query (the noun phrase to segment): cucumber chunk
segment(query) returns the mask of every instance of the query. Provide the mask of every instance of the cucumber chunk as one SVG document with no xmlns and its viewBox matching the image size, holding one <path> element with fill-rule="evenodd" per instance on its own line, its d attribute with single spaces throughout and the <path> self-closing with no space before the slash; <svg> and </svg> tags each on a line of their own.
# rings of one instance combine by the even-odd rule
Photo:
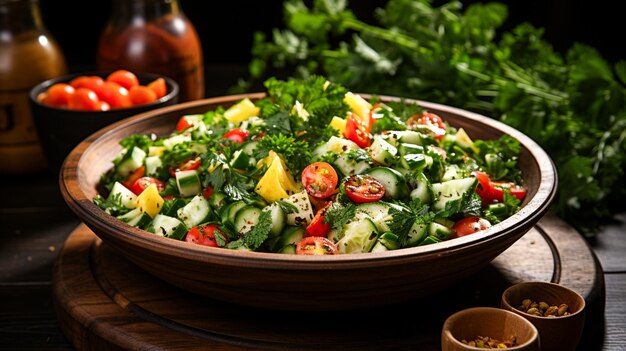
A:
<svg viewBox="0 0 626 351">
<path fill-rule="evenodd" d="M 234 228 L 238 233 L 243 234 L 249 232 L 259 221 L 261 214 L 261 209 L 251 206 L 245 206 L 237 212 L 234 222 Z"/>
<path fill-rule="evenodd" d="M 373 177 L 382 183 L 385 188 L 385 198 L 400 199 L 406 198 L 409 194 L 409 188 L 403 175 L 399 172 L 393 169 L 386 167 L 375 167 L 368 170 L 364 173 Z"/>
<path fill-rule="evenodd" d="M 202 195 L 196 195 L 187 205 L 177 210 L 177 216 L 188 228 L 192 228 L 199 224 L 203 223 L 210 220 L 211 214 L 210 207 L 207 200 L 206 201 Z"/>
<path fill-rule="evenodd" d="M 120 203 L 127 208 L 132 209 L 136 208 L 137 204 L 137 196 L 131 191 L 119 182 L 115 182 L 112 188 L 111 192 L 108 197 L 108 200 L 111 200 L 119 196 Z"/>
<path fill-rule="evenodd" d="M 180 171 L 176 172 L 176 181 L 179 191 L 180 195 L 183 197 L 188 197 L 193 196 L 200 193 L 202 189 L 200 181 L 198 174 L 196 170 L 188 170 L 184 171 Z"/>
<path fill-rule="evenodd" d="M 378 232 L 376 227 L 370 218 L 360 218 L 347 224 L 343 237 L 336 243 L 340 253 L 344 254 L 349 253 L 361 253 L 370 252 L 378 237 Z"/>
</svg>

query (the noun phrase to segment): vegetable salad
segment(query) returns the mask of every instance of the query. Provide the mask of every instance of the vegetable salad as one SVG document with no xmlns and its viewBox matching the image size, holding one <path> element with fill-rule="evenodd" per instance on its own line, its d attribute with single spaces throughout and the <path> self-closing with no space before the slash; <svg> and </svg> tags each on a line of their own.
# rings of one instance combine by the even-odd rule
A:
<svg viewBox="0 0 626 351">
<path fill-rule="evenodd" d="M 520 146 L 512 137 L 504 136 L 497 140 L 473 140 L 464 130 L 451 127 L 439 116 L 412 103 L 381 103 L 375 96 L 369 101 L 317 75 L 304 80 L 281 81 L 273 78 L 266 81 L 267 97 L 254 102 L 246 98 L 227 108 L 220 107 L 207 113 L 182 116 L 170 136 L 133 135 L 121 141 L 122 153 L 114 160 L 112 169 L 101 177 L 101 185 L 106 190 L 93 201 L 106 212 L 129 224 L 154 234 L 195 244 L 231 249 L 312 255 L 378 252 L 436 243 L 477 232 L 505 219 L 517 211 L 526 193 L 517 164 Z"/>
</svg>

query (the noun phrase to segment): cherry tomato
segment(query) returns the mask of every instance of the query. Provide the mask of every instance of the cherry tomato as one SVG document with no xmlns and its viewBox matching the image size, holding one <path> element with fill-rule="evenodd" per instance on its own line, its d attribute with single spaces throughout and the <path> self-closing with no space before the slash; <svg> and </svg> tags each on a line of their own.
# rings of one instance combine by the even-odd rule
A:
<svg viewBox="0 0 626 351">
<path fill-rule="evenodd" d="M 196 157 L 196 158 L 191 159 L 184 162 L 178 165 L 176 168 L 172 167 L 169 168 L 169 172 L 172 177 L 176 177 L 176 172 L 190 170 L 195 170 L 199 168 L 201 163 L 201 161 L 200 157 Z"/>
<path fill-rule="evenodd" d="M 99 96 L 101 92 L 102 87 L 104 83 L 104 81 L 101 77 L 97 76 L 80 76 L 73 79 L 69 84 L 76 89 L 81 88 L 86 88 L 91 90 Z"/>
<path fill-rule="evenodd" d="M 302 183 L 305 189 L 310 196 L 319 199 L 324 199 L 330 196 L 334 191 L 338 183 L 338 175 L 332 166 L 325 162 L 315 162 L 306 167 L 302 172 Z"/>
<path fill-rule="evenodd" d="M 139 82 L 137 76 L 133 73 L 129 71 L 125 70 L 117 70 L 109 75 L 106 79 L 108 81 L 117 83 L 121 86 L 128 90 L 135 86 L 139 86 Z"/>
<path fill-rule="evenodd" d="M 157 94 L 151 89 L 145 86 L 140 85 L 132 87 L 129 91 L 129 97 L 132 105 L 140 105 L 149 103 L 157 100 Z"/>
<path fill-rule="evenodd" d="M 428 112 L 424 112 L 420 115 L 415 115 L 410 117 L 407 121 L 407 126 L 412 129 L 419 128 L 427 128 L 430 132 L 437 140 L 441 140 L 446 133 L 446 127 L 441 118 L 437 115 L 433 113 Z"/>
<path fill-rule="evenodd" d="M 159 192 L 165 189 L 166 184 L 158 179 L 150 177 L 139 177 L 133 184 L 130 189 L 134 194 L 139 195 L 149 186 L 152 184 L 156 184 L 157 188 Z"/>
<path fill-rule="evenodd" d="M 384 185 L 380 181 L 370 176 L 358 175 L 354 175 L 347 178 L 343 185 L 346 194 L 353 202 L 358 203 L 374 202 L 383 198 L 385 191 Z"/>
<path fill-rule="evenodd" d="M 338 254 L 338 249 L 336 245 L 331 241 L 324 237 L 316 236 L 308 236 L 299 241 L 296 247 L 296 254 L 303 255 L 333 255 Z"/>
<path fill-rule="evenodd" d="M 455 223 L 452 229 L 455 231 L 455 237 L 460 237 L 475 233 L 479 231 L 484 230 L 491 227 L 491 223 L 487 220 L 476 216 L 470 216 L 472 217 L 467 217 L 460 220 Z"/>
<path fill-rule="evenodd" d="M 110 105 L 107 102 L 103 101 L 99 101 L 99 110 L 102 111 L 107 111 L 111 109 Z"/>
<path fill-rule="evenodd" d="M 99 96 L 101 100 L 107 102 L 111 108 L 123 108 L 133 106 L 129 96 L 128 90 L 123 87 L 117 83 L 108 81 L 104 82 Z"/>
<path fill-rule="evenodd" d="M 68 103 L 68 108 L 76 110 L 87 110 L 92 111 L 99 110 L 100 106 L 98 96 L 93 91 L 86 88 L 79 88 L 75 90 L 75 93 L 70 96 Z"/>
<path fill-rule="evenodd" d="M 145 172 L 145 168 L 146 167 L 142 166 L 129 175 L 129 177 L 124 181 L 122 183 L 125 187 L 130 189 L 132 186 L 136 181 L 138 179 L 144 176 Z"/>
<path fill-rule="evenodd" d="M 232 140 L 237 143 L 243 143 L 247 137 L 248 137 L 249 133 L 247 130 L 243 130 L 240 128 L 235 128 L 224 134 L 224 138 Z"/>
<path fill-rule="evenodd" d="M 324 207 L 317 211 L 316 215 L 306 229 L 307 234 L 310 236 L 322 237 L 326 237 L 327 233 L 330 231 L 331 227 L 330 223 L 324 223 L 325 216 L 327 212 L 330 208 L 332 204 L 332 201 L 329 201 Z"/>
<path fill-rule="evenodd" d="M 504 198 L 504 193 L 507 189 L 510 194 L 518 198 L 520 201 L 524 199 L 526 192 L 525 188 L 512 182 L 502 181 L 492 181 L 487 173 L 478 171 L 472 173 L 478 180 L 478 184 L 476 188 L 476 191 L 483 201 L 484 204 L 490 204 L 496 202 L 503 202 Z"/>
<path fill-rule="evenodd" d="M 174 195 L 166 195 L 168 196 L 164 196 L 163 199 L 163 200 L 168 201 L 166 200 L 171 200 L 176 199 L 176 196 Z"/>
<path fill-rule="evenodd" d="M 47 105 L 55 106 L 60 107 L 64 107 L 68 105 L 70 97 L 75 93 L 75 88 L 68 84 L 58 83 L 53 85 L 48 89 L 41 102 Z"/>
<path fill-rule="evenodd" d="M 193 126 L 194 126 L 194 121 L 187 116 L 184 116 L 179 119 L 179 120 L 176 127 L 176 131 L 181 131 Z"/>
<path fill-rule="evenodd" d="M 157 99 L 159 99 L 166 95 L 167 91 L 166 84 L 165 80 L 163 78 L 159 78 L 147 84 L 147 87 L 154 91 L 157 97 Z"/>
<path fill-rule="evenodd" d="M 215 237 L 217 233 L 222 236 L 227 244 L 228 238 L 217 226 L 212 224 L 208 224 L 194 227 L 188 231 L 185 240 L 187 242 L 193 243 L 206 246 L 215 247 L 219 247 L 218 243 Z"/>
<path fill-rule="evenodd" d="M 363 148 L 370 146 L 371 142 L 371 138 L 367 127 L 356 117 L 352 113 L 348 118 L 346 122 L 346 126 L 344 130 L 344 136 L 345 138 L 354 142 L 360 147 Z"/>
<path fill-rule="evenodd" d="M 205 199 L 209 199 L 213 194 L 214 193 L 214 189 L 209 185 L 202 191 L 202 194 Z"/>
</svg>

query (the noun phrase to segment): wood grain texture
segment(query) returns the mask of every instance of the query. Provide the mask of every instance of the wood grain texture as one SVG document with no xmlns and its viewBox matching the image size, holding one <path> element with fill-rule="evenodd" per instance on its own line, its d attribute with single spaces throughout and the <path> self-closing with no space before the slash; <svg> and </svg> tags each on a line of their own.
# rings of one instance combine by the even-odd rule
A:
<svg viewBox="0 0 626 351">
<path fill-rule="evenodd" d="M 556 174 L 551 160 L 536 143 L 512 128 L 489 118 L 454 108 L 426 102 L 419 102 L 424 108 L 439 114 L 452 125 L 463 128 L 474 138 L 496 138 L 504 134 L 511 135 L 519 141 L 522 147 L 519 164 L 524 171 L 524 184 L 528 191 L 522 209 L 511 217 L 487 230 L 471 235 L 437 244 L 371 254 L 338 255 L 321 257 L 226 250 L 201 246 L 157 236 L 127 225 L 103 212 L 92 202 L 100 176 L 111 168 L 111 161 L 121 152 L 118 141 L 129 135 L 155 133 L 159 135 L 169 134 L 180 116 L 208 111 L 219 105 L 227 106 L 245 97 L 257 99 L 265 95 L 254 94 L 225 97 L 196 101 L 152 111 L 113 125 L 89 138 L 75 149 L 67 158 L 60 183 L 63 196 L 72 210 L 105 242 L 143 269 L 175 285 L 196 293 L 230 302 L 244 303 L 257 307 L 271 307 L 277 309 L 309 309 L 338 310 L 387 304 L 391 302 L 404 301 L 441 290 L 477 272 L 521 237 L 546 213 L 556 190 Z M 194 266 L 194 270 L 180 271 L 181 266 Z M 381 101 L 391 101 L 395 98 L 381 97 Z"/>
<path fill-rule="evenodd" d="M 218 301 L 184 291 L 154 277 L 122 257 L 118 252 L 98 239 L 82 224 L 71 234 L 55 267 L 54 278 L 54 292 L 60 324 L 71 342 L 80 350 L 105 349 L 112 347 L 133 348 L 143 347 L 157 349 L 161 347 L 195 349 L 210 348 L 230 350 L 261 349 L 319 349 L 340 347 L 347 350 L 382 349 L 406 349 L 439 350 L 441 328 L 446 318 L 455 312 L 469 307 L 482 306 L 499 307 L 501 294 L 509 286 L 521 280 L 551 281 L 560 261 L 552 250 L 560 251 L 562 245 L 572 245 L 571 241 L 563 241 L 540 228 L 534 229 L 478 273 L 452 287 L 422 298 L 417 297 L 408 303 L 331 313 L 312 310 L 304 313 L 253 308 Z M 599 266 L 595 264 L 584 241 L 578 260 L 570 261 L 566 265 L 593 264 L 595 278 L 575 279 L 580 282 L 577 288 L 587 293 L 588 304 L 597 308 L 590 299 L 603 295 L 604 285 L 586 286 L 603 283 Z M 587 329 L 581 342 L 584 346 L 603 338 L 593 329 Z M 180 265 L 179 271 L 189 270 L 188 266 Z"/>
<path fill-rule="evenodd" d="M 605 327 L 603 350 L 609 351 L 620 350 L 626 350 L 626 304 L 624 301 L 626 297 L 626 275 L 622 274 L 606 274 L 605 278 L 607 293 L 606 299 L 608 303 L 605 314 L 605 324 L 602 324 L 603 319 L 596 319 L 595 322 Z"/>
</svg>

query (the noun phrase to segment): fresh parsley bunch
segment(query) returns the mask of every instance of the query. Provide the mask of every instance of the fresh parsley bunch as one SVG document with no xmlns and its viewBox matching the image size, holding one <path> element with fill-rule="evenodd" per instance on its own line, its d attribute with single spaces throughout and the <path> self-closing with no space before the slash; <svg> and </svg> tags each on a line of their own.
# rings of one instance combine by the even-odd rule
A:
<svg viewBox="0 0 626 351">
<path fill-rule="evenodd" d="M 472 110 L 500 120 L 518 129 L 538 142 L 550 154 L 558 169 L 560 189 L 553 210 L 588 236 L 593 235 L 604 221 L 617 212 L 624 210 L 626 154 L 626 60 L 610 66 L 594 48 L 577 43 L 564 55 L 557 54 L 542 37 L 544 31 L 524 23 L 508 32 L 499 33 L 498 29 L 506 21 L 508 8 L 497 2 L 473 4 L 464 9 L 460 1 L 451 1 L 436 7 L 428 0 L 392 0 L 374 13 L 379 23 L 375 25 L 358 20 L 345 0 L 317 0 L 309 7 L 301 0 L 285 0 L 284 5 L 286 28 L 274 30 L 270 38 L 261 33 L 256 33 L 250 66 L 250 80 L 262 79 L 269 68 L 284 69 L 295 77 L 306 77 L 319 73 L 353 91 L 401 96 L 433 101 Z"/>
</svg>

